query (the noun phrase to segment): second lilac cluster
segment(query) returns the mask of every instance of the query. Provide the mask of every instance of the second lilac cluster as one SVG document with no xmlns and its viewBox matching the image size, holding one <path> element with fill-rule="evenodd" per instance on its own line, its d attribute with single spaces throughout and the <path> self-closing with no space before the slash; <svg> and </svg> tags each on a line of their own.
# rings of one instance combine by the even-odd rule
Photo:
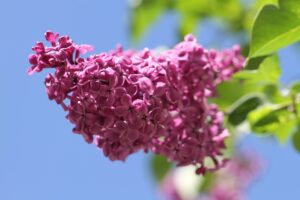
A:
<svg viewBox="0 0 300 200">
<path fill-rule="evenodd" d="M 175 170 L 171 170 L 167 175 L 162 182 L 160 186 L 160 190 L 165 198 L 167 200 L 243 200 L 247 199 L 245 194 L 250 185 L 256 181 L 263 171 L 265 163 L 259 156 L 253 153 L 245 152 L 242 151 L 232 157 L 232 158 L 225 167 L 220 170 L 212 176 L 208 177 L 209 181 L 205 180 L 200 182 L 202 189 L 205 188 L 203 192 L 194 194 L 193 192 L 189 194 L 183 192 L 182 185 L 177 183 L 181 180 L 177 178 L 180 172 Z M 193 184 L 193 187 L 197 188 L 201 187 Z M 190 177 L 191 181 L 194 177 Z M 187 177 L 191 174 L 186 174 Z"/>
<path fill-rule="evenodd" d="M 206 171 L 220 168 L 223 164 L 222 151 L 225 147 L 224 140 L 228 133 L 223 127 L 223 115 L 214 104 L 208 104 L 208 98 L 216 95 L 216 85 L 231 78 L 232 74 L 242 68 L 245 59 L 240 55 L 240 48 L 236 47 L 220 52 L 213 50 L 208 51 L 198 44 L 195 38 L 191 35 L 186 36 L 185 40 L 171 49 L 159 54 L 146 48 L 142 51 L 123 51 L 120 46 L 111 52 L 92 55 L 86 58 L 80 56 L 93 49 L 90 45 L 77 45 L 67 36 L 60 37 L 52 32 L 45 33 L 46 40 L 50 42 L 51 46 L 47 47 L 39 41 L 33 48 L 35 54 L 30 55 L 29 60 L 32 65 L 28 71 L 29 74 L 41 71 L 45 68 L 55 68 L 55 73 L 46 75 L 45 83 L 49 99 L 54 100 L 63 107 L 67 114 L 67 119 L 75 125 L 73 132 L 81 134 L 88 143 L 94 142 L 110 160 L 125 160 L 127 156 L 140 150 L 149 151 L 166 156 L 170 160 L 181 166 L 193 164 L 197 166 L 197 173 L 202 174 Z M 208 169 L 203 161 L 209 156 L 216 166 Z"/>
</svg>

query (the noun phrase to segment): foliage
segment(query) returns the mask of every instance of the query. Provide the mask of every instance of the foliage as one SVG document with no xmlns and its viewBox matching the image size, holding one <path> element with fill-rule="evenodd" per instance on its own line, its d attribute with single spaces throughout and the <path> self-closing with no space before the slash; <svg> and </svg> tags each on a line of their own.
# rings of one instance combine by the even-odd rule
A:
<svg viewBox="0 0 300 200">
<path fill-rule="evenodd" d="M 169 162 L 167 160 L 164 156 L 158 155 L 154 155 L 156 156 L 152 156 L 151 161 L 151 168 L 154 176 L 156 180 L 160 181 L 159 182 L 163 180 L 167 173 L 172 167 L 172 164 Z"/>
<path fill-rule="evenodd" d="M 264 6 L 255 20 L 251 35 L 252 37 L 250 52 L 249 56 L 250 58 L 260 56 L 271 54 L 281 48 L 291 44 L 299 40 L 300 38 L 300 6 L 299 1 L 293 0 L 279 0 L 279 7 L 272 5 L 268 5 Z"/>
</svg>

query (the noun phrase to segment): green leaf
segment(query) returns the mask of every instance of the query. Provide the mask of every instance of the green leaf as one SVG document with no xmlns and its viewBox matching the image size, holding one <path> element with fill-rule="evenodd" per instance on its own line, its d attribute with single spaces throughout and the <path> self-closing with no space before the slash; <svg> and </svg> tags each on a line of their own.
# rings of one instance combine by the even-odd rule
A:
<svg viewBox="0 0 300 200">
<path fill-rule="evenodd" d="M 209 2 L 202 0 L 191 0 L 187 1 L 183 0 L 176 0 L 175 3 L 175 8 L 179 13 L 183 13 L 185 14 L 189 13 L 190 14 L 202 15 L 206 13 L 210 13 L 212 8 L 212 5 L 214 5 L 209 3 Z"/>
<path fill-rule="evenodd" d="M 280 126 L 276 129 L 274 135 L 275 133 L 275 136 L 279 142 L 279 143 L 284 144 L 287 142 L 290 136 L 296 125 L 296 119 L 291 119 L 293 120 L 290 120 L 285 123 L 280 123 Z"/>
<path fill-rule="evenodd" d="M 138 40 L 149 26 L 157 20 L 157 19 L 163 12 L 167 10 L 169 1 L 167 0 L 141 0 L 140 4 L 133 8 L 132 12 L 131 21 L 131 34 L 134 40 Z"/>
<path fill-rule="evenodd" d="M 297 102 L 295 107 L 297 114 L 297 118 L 300 122 L 300 102 Z"/>
<path fill-rule="evenodd" d="M 279 65 L 279 58 L 277 55 L 273 55 L 273 56 L 267 58 L 262 62 L 258 71 L 258 76 L 255 78 L 270 82 L 274 82 L 277 83 L 281 74 L 281 69 Z"/>
<path fill-rule="evenodd" d="M 204 0 L 187 0 L 189 1 L 181 0 L 174 0 L 174 7 L 177 12 L 181 15 L 183 20 L 180 26 L 181 36 L 182 38 L 182 33 L 186 34 L 192 32 L 188 32 L 187 33 L 188 29 L 182 27 L 193 27 L 195 26 L 193 22 L 202 20 L 206 17 L 218 17 L 230 23 L 232 29 L 238 29 L 241 25 L 243 18 L 243 8 L 240 0 L 208 0 L 210 1 Z M 185 20 L 187 15 L 193 17 L 191 21 Z M 182 30 L 187 30 L 183 32 Z"/>
<path fill-rule="evenodd" d="M 157 155 L 153 155 L 151 159 L 151 166 L 153 174 L 155 178 L 158 182 L 162 181 L 163 179 L 166 175 L 168 171 L 172 168 L 172 164 L 169 162 L 167 160 L 164 156 Z"/>
<path fill-rule="evenodd" d="M 217 90 L 218 95 L 217 98 L 211 99 L 212 102 L 218 104 L 218 105 L 223 111 L 228 112 L 228 109 L 237 101 L 245 95 L 250 95 L 254 93 L 257 94 L 261 93 L 263 88 L 261 85 L 257 85 L 257 83 L 253 82 L 249 82 L 235 78 L 230 81 L 224 82 L 222 84 L 218 85 Z"/>
<path fill-rule="evenodd" d="M 248 97 L 247 97 L 240 99 L 232 109 L 233 110 L 229 113 L 228 120 L 232 125 L 238 125 L 244 121 L 246 119 L 249 112 L 255 109 L 260 105 L 262 104 L 262 99 L 256 96 L 250 96 Z"/>
<path fill-rule="evenodd" d="M 278 5 L 278 0 L 256 0 L 252 2 L 256 2 L 250 6 L 250 10 L 249 8 L 244 12 L 245 18 L 243 23 L 244 27 L 247 31 L 251 31 L 253 23 L 253 22 L 255 18 L 258 14 L 262 7 L 268 4 Z"/>
<path fill-rule="evenodd" d="M 279 4 L 283 7 L 279 8 L 273 5 L 267 5 L 263 7 L 255 21 L 252 31 L 252 39 L 250 45 L 250 58 L 262 56 L 270 54 L 285 46 L 292 44 L 300 39 L 300 16 L 294 11 L 299 9 L 300 5 L 299 0 L 281 0 Z M 294 5 L 294 9 L 291 8 L 290 5 Z"/>
<path fill-rule="evenodd" d="M 203 178 L 203 180 L 201 184 L 200 185 L 199 189 L 199 193 L 204 193 L 209 191 L 213 185 L 214 183 L 215 178 L 215 174 L 213 173 L 207 173 Z"/>
<path fill-rule="evenodd" d="M 266 56 L 264 56 L 252 58 L 251 59 L 247 61 L 245 68 L 245 70 L 254 70 L 258 69 L 261 63 L 268 57 L 270 56 L 268 55 Z"/>
<path fill-rule="evenodd" d="M 265 58 L 264 59 L 260 64 L 258 69 L 254 70 L 244 70 L 235 74 L 234 77 L 236 78 L 254 82 L 258 82 L 263 83 L 261 82 L 270 83 L 277 83 L 279 80 L 281 73 L 281 69 L 279 65 L 279 58 L 276 54 L 269 57 Z"/>
<path fill-rule="evenodd" d="M 258 8 L 263 6 L 267 4 L 271 4 L 278 5 L 278 0 L 257 0 L 256 3 L 256 7 Z"/>
<path fill-rule="evenodd" d="M 179 28 L 179 35 L 180 39 L 183 39 L 185 35 L 189 34 L 190 33 L 194 33 L 197 27 L 197 24 L 200 18 L 198 16 L 191 14 L 182 14 L 182 17 Z"/>
<path fill-rule="evenodd" d="M 263 91 L 268 101 L 275 104 L 280 104 L 290 102 L 291 100 L 289 96 L 284 96 L 281 92 L 279 88 L 278 83 L 269 83 L 271 84 L 267 84 L 264 88 Z"/>
<path fill-rule="evenodd" d="M 298 127 L 295 132 L 292 139 L 293 145 L 296 150 L 300 153 L 300 127 Z"/>
<path fill-rule="evenodd" d="M 281 69 L 279 65 L 279 58 L 275 53 L 274 55 L 262 58 L 258 58 L 261 59 L 261 60 L 257 69 L 251 70 L 247 70 L 245 69 L 240 72 L 236 73 L 233 78 L 238 80 L 244 84 L 253 85 L 254 88 L 255 86 L 255 91 L 264 94 L 268 99 L 269 100 L 274 103 L 281 103 L 286 99 L 282 97 L 282 96 L 278 88 L 278 83 L 281 73 Z M 238 87 L 242 87 L 240 86 L 242 85 L 237 83 Z M 257 57 L 253 60 L 258 59 Z"/>
<path fill-rule="evenodd" d="M 291 90 L 291 94 L 294 95 L 296 95 L 300 93 L 300 82 L 296 82 L 292 84 L 290 90 Z"/>
<path fill-rule="evenodd" d="M 214 16 L 221 17 L 227 19 L 235 19 L 239 17 L 242 11 L 242 5 L 240 1 L 241 0 L 209 0 L 211 1 L 203 0 L 175 0 L 175 8 L 181 13 L 191 13 L 204 16 Z"/>
<path fill-rule="evenodd" d="M 263 134 L 267 133 L 274 134 L 282 124 L 284 124 L 290 121 L 295 119 L 293 114 L 287 109 L 289 105 L 285 104 L 282 104 L 284 105 L 268 105 L 255 110 L 249 113 L 248 117 L 247 118 L 251 128 L 255 133 L 259 134 L 263 133 Z"/>
<path fill-rule="evenodd" d="M 201 0 L 204 1 L 209 2 L 209 4 L 213 5 L 212 12 L 215 16 L 220 17 L 223 19 L 225 19 L 231 21 L 235 21 L 241 18 L 242 12 L 242 5 L 240 0 L 211 0 L 209 1 L 205 0 Z"/>
<path fill-rule="evenodd" d="M 281 74 L 281 70 L 279 66 L 279 61 L 277 55 L 272 55 L 272 56 L 265 58 L 261 63 L 259 68 L 255 70 L 244 70 L 235 74 L 232 80 L 225 82 L 218 86 L 217 90 L 218 92 L 218 97 L 212 101 L 220 106 L 223 111 L 228 112 L 228 108 L 232 106 L 237 101 L 245 95 L 254 94 L 264 96 L 266 92 L 270 92 L 265 95 L 269 97 L 272 102 L 277 103 L 282 103 L 280 102 L 286 99 L 282 98 L 277 86 L 279 78 Z M 267 88 L 265 87 L 271 84 L 276 85 L 276 88 Z M 268 89 L 275 89 L 272 91 L 266 89 Z"/>
<path fill-rule="evenodd" d="M 287 10 L 296 14 L 299 16 L 300 16 L 300 10 L 299 1 L 297 0 L 282 0 L 279 2 L 280 8 Z"/>
</svg>

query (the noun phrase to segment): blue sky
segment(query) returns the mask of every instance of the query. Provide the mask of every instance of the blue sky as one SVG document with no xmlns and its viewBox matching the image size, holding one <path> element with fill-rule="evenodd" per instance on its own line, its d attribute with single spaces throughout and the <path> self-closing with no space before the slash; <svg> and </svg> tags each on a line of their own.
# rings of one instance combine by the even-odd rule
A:
<svg viewBox="0 0 300 200">
<path fill-rule="evenodd" d="M 54 200 L 67 199 L 78 200 L 82 199 L 135 200 L 159 200 L 159 196 L 148 166 L 149 156 L 141 153 L 132 156 L 124 163 L 117 162 L 113 163 L 103 157 L 102 153 L 92 145 L 87 145 L 82 138 L 71 133 L 72 125 L 65 120 L 65 114 L 59 106 L 48 100 L 43 83 L 45 73 L 28 76 L 26 72 L 28 65 L 27 58 L 36 40 L 43 40 L 43 34 L 46 30 L 51 29 L 62 34 L 69 34 L 78 43 L 92 44 L 97 52 L 110 50 L 118 43 L 122 43 L 125 47 L 129 47 L 129 12 L 127 2 L 123 0 L 107 1 L 91 0 L 81 1 L 77 0 L 51 1 L 29 0 L 25 1 L 9 0 L 0 2 L 0 22 L 1 26 L 0 37 L 1 46 L 0 51 L 1 64 L 0 85 L 0 200 Z M 297 199 L 300 163 L 300 155 L 295 152 L 290 145 L 283 147 L 278 146 L 274 141 L 258 139 L 253 136 L 248 136 L 243 143 L 243 148 L 254 149 L 268 161 L 268 167 L 264 175 L 249 191 L 249 199 L 261 200 L 270 199 L 274 200 L 289 199 Z M 178 17 L 170 12 L 162 18 L 146 35 L 139 47 L 146 46 L 153 48 L 163 44 L 170 45 L 176 41 L 175 33 Z M 287 83 L 292 79 L 300 79 L 299 60 L 300 50 L 294 46 L 281 51 L 281 57 L 284 70 L 282 81 Z M 209 29 L 198 34 L 199 40 L 208 46 L 213 39 L 214 29 Z"/>
</svg>

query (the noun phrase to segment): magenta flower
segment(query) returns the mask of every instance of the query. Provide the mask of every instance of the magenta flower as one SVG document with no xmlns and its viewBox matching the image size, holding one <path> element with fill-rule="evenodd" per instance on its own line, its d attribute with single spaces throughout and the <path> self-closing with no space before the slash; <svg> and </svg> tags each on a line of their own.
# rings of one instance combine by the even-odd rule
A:
<svg viewBox="0 0 300 200">
<path fill-rule="evenodd" d="M 230 78 L 233 73 L 241 69 L 244 63 L 244 58 L 240 55 L 238 46 L 221 52 L 207 50 L 200 46 L 192 35 L 186 36 L 185 40 L 171 49 L 159 54 L 155 53 L 148 49 L 138 52 L 132 51 L 123 51 L 120 46 L 111 52 L 92 55 L 86 58 L 80 56 L 94 49 L 89 45 L 77 45 L 67 36 L 60 36 L 49 31 L 45 33 L 46 40 L 52 45 L 48 47 L 39 41 L 32 49 L 35 53 L 28 58 L 31 65 L 28 71 L 29 75 L 47 68 L 54 68 L 55 73 L 47 76 L 45 81 L 48 97 L 60 104 L 67 113 L 67 119 L 75 125 L 73 132 L 82 135 L 88 144 L 94 142 L 110 160 L 124 160 L 132 153 L 142 150 L 164 155 L 179 166 L 194 165 L 198 166 L 197 173 L 203 174 L 208 170 L 213 171 L 223 166 L 222 150 L 225 148 L 224 141 L 228 134 L 227 130 L 223 126 L 223 114 L 218 110 L 217 106 L 208 104 L 207 98 L 215 96 L 216 85 Z M 215 167 L 207 169 L 203 160 L 208 157 L 215 163 Z"/>
<path fill-rule="evenodd" d="M 233 156 L 233 157 L 229 162 L 228 160 L 227 166 L 214 173 L 210 180 L 211 180 L 209 187 L 205 189 L 202 193 L 197 192 L 202 183 L 200 179 L 195 179 L 199 181 L 198 182 L 194 180 L 196 177 L 189 173 L 189 169 L 182 169 L 186 172 L 183 177 L 181 172 L 177 169 L 171 170 L 160 184 L 160 191 L 166 200 L 244 200 L 246 199 L 245 195 L 248 188 L 258 176 L 262 170 L 263 166 L 262 160 L 256 155 L 248 153 L 243 152 L 238 155 Z M 187 192 L 186 189 L 182 182 L 188 185 L 192 185 Z M 189 179 L 185 178 L 188 177 Z M 181 180 L 186 179 L 188 180 Z"/>
<path fill-rule="evenodd" d="M 257 155 L 243 152 L 238 155 L 234 156 L 229 162 L 227 166 L 216 174 L 216 177 L 213 184 L 206 195 L 201 196 L 198 200 L 242 200 L 246 199 L 245 194 L 247 189 L 252 182 L 257 178 L 258 174 L 262 171 L 263 165 L 262 161 Z"/>
</svg>

